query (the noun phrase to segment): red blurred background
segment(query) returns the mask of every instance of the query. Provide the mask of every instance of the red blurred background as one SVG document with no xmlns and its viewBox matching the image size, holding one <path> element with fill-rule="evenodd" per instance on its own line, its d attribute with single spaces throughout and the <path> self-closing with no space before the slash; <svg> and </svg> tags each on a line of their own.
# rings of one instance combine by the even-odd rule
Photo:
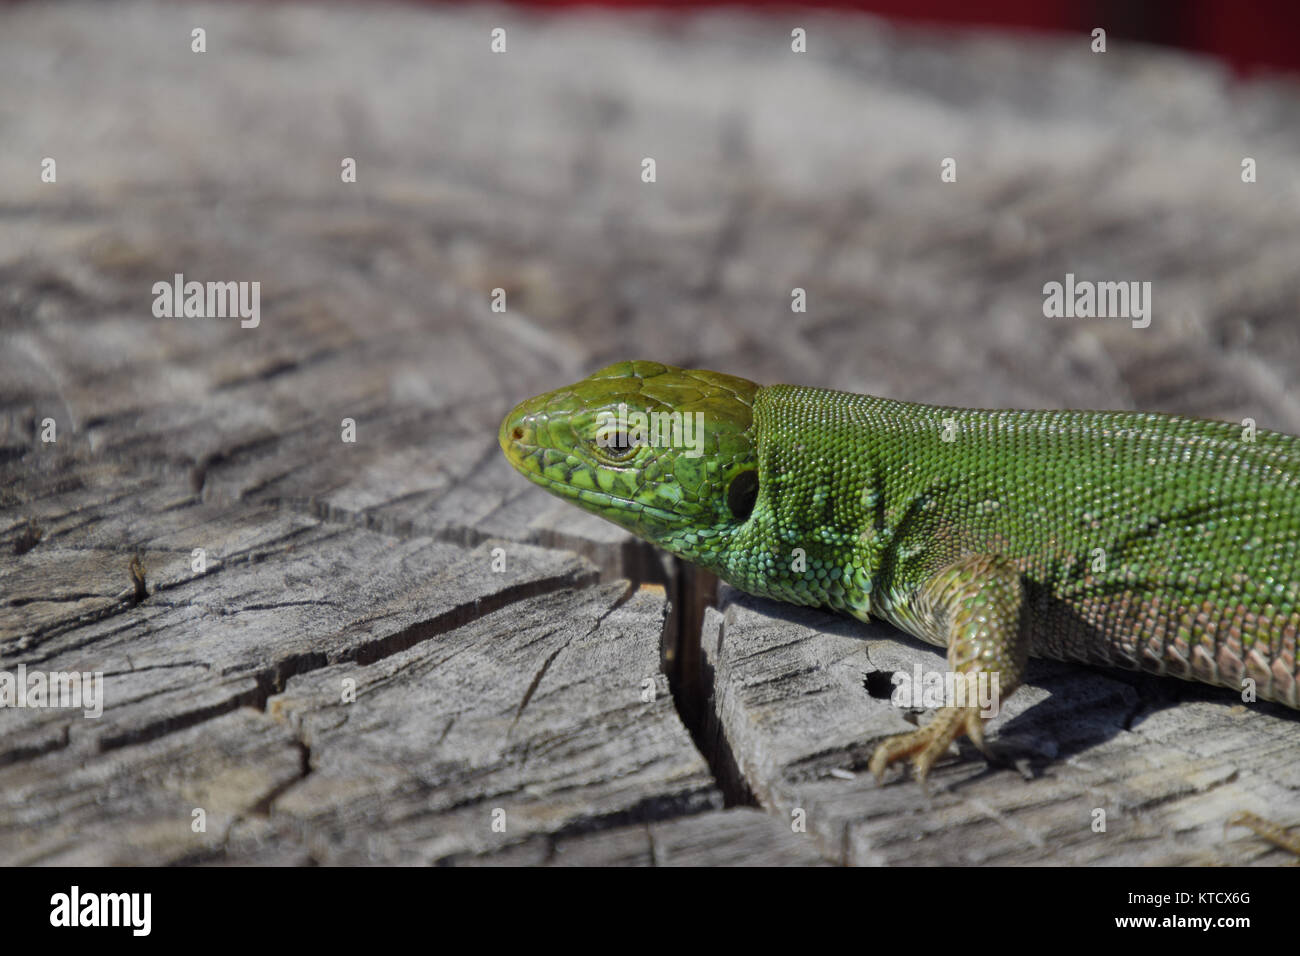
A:
<svg viewBox="0 0 1300 956">
<path fill-rule="evenodd" d="M 1229 63 L 1239 74 L 1284 70 L 1300 72 L 1300 0 L 1086 0 L 828 0 L 799 4 L 778 0 L 758 0 L 742 6 L 788 9 L 795 6 L 861 10 L 902 22 L 993 27 L 1046 31 L 1090 32 L 1094 27 L 1106 28 L 1108 46 L 1126 40 L 1163 45 L 1211 54 Z M 720 5 L 661 0 L 521 0 L 525 5 L 539 7 L 591 6 L 675 8 Z"/>
</svg>

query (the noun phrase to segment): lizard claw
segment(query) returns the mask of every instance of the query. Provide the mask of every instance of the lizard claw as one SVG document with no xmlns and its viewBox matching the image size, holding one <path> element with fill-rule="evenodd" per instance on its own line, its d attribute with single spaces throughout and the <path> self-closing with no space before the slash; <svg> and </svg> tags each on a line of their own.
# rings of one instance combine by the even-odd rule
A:
<svg viewBox="0 0 1300 956">
<path fill-rule="evenodd" d="M 923 784 L 929 771 L 938 758 L 961 736 L 968 736 L 978 749 L 987 754 L 984 737 L 985 718 L 981 716 L 979 706 L 949 706 L 942 707 L 926 726 L 915 731 L 890 737 L 878 745 L 869 764 L 869 769 L 880 783 L 889 764 L 911 755 L 915 776 Z"/>
</svg>

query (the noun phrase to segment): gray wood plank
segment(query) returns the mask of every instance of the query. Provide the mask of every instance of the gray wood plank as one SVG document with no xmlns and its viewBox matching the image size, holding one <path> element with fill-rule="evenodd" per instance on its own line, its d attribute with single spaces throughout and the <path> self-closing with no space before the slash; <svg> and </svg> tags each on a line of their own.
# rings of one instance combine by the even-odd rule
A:
<svg viewBox="0 0 1300 956">
<path fill-rule="evenodd" d="M 894 672 L 943 672 L 943 654 L 883 624 L 868 625 L 725 590 L 721 610 L 710 609 L 705 624 L 704 655 L 713 690 L 711 740 L 725 763 L 734 764 L 763 806 L 782 818 L 802 811 L 825 853 L 849 865 L 1102 864 L 1145 865 L 1279 863 L 1287 856 L 1245 830 L 1223 830 L 1236 812 L 1248 811 L 1286 823 L 1300 816 L 1294 765 L 1294 717 L 1278 705 L 1243 706 L 1233 696 L 1175 681 L 1032 660 L 1026 685 L 1008 698 L 988 728 L 997 759 L 993 766 L 966 741 L 934 769 L 925 789 L 895 767 L 879 785 L 865 768 L 877 742 L 913 728 L 923 710 L 899 707 L 890 700 Z M 1093 830 L 1098 810 L 1104 811 L 1104 831 Z"/>
<path fill-rule="evenodd" d="M 816 841 L 809 833 L 795 833 L 777 818 L 753 808 L 739 807 L 570 837 L 534 837 L 519 845 L 494 853 L 457 858 L 451 863 L 474 866 L 750 866 L 824 866 L 829 864 L 816 848 Z"/>
<path fill-rule="evenodd" d="M 277 675 L 286 689 L 270 695 L 255 680 L 208 677 L 215 664 L 184 684 L 156 680 L 148 667 L 125 673 L 106 687 L 109 703 L 92 736 L 65 711 L 6 710 L 1 713 L 60 715 L 64 745 L 36 755 L 17 755 L 0 770 L 0 858 L 6 863 L 49 862 L 98 863 L 231 862 L 426 863 L 521 842 L 538 833 L 575 833 L 719 808 L 723 797 L 675 711 L 659 661 L 666 597 L 654 586 L 633 589 L 624 582 L 595 587 L 532 588 L 505 602 L 492 596 L 410 625 L 401 612 L 379 607 L 373 618 L 341 630 L 373 637 Z M 190 816 L 198 806 L 209 815 L 206 835 L 191 833 Z M 177 640 L 162 626 L 157 632 L 169 647 Z M 503 830 L 493 829 L 497 809 L 503 813 Z M 118 692 L 140 698 L 116 701 Z"/>
<path fill-rule="evenodd" d="M 327 863 L 431 863 L 459 854 L 488 852 L 540 833 L 577 832 L 692 813 L 721 806 L 721 796 L 705 763 L 676 714 L 659 661 L 659 640 L 666 612 L 663 590 L 615 584 L 547 595 L 505 607 L 451 633 L 365 667 L 340 664 L 296 677 L 268 704 L 270 713 L 294 726 L 311 751 L 313 773 L 276 802 L 275 812 L 298 821 Z M 355 680 L 356 702 L 343 701 L 342 687 Z"/>
</svg>

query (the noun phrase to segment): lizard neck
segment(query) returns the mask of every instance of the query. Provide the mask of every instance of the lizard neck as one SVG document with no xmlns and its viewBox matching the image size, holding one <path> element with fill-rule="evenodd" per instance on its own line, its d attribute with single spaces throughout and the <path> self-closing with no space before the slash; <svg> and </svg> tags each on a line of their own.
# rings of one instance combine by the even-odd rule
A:
<svg viewBox="0 0 1300 956">
<path fill-rule="evenodd" d="M 759 478 L 759 497 L 750 520 L 733 534 L 718 574 L 726 581 L 749 592 L 804 605 L 827 607 L 865 620 L 878 603 L 879 576 L 891 538 L 878 524 L 883 492 L 871 456 L 871 422 L 897 403 L 865 396 L 814 388 L 775 386 L 759 389 L 754 406 Z"/>
</svg>

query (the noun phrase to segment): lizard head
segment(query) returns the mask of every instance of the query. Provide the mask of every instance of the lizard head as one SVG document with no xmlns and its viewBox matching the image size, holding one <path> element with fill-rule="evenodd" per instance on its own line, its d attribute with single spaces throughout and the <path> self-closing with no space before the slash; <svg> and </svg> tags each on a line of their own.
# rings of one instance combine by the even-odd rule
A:
<svg viewBox="0 0 1300 956">
<path fill-rule="evenodd" d="M 625 361 L 601 369 L 578 383 L 523 401 L 503 419 L 498 440 L 512 467 L 549 491 L 683 557 L 708 565 L 710 555 L 749 517 L 758 494 L 757 456 L 752 425 L 752 405 L 758 386 L 748 380 L 711 371 L 687 370 L 646 361 Z"/>
</svg>

